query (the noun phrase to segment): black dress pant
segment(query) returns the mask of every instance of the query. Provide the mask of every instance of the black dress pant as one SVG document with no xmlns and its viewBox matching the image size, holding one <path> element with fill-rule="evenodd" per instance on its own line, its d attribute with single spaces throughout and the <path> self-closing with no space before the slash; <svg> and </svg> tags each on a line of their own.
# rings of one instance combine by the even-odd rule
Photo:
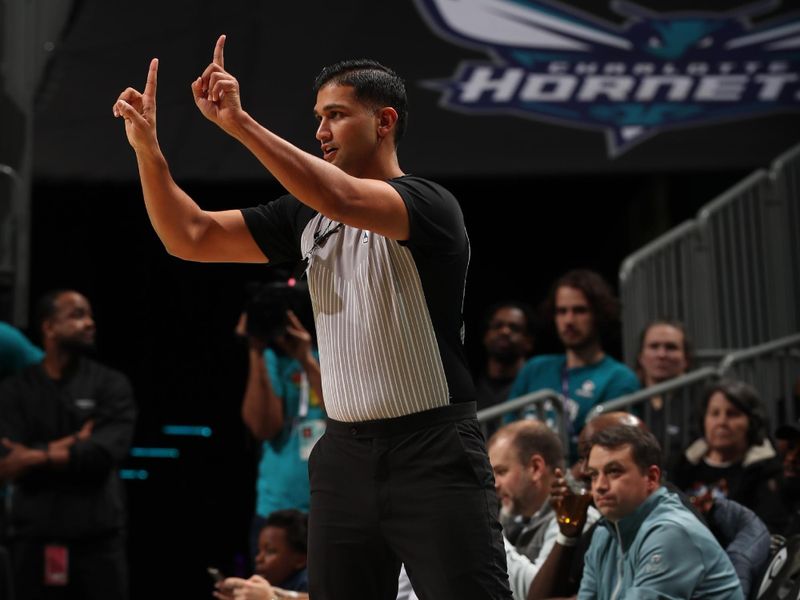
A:
<svg viewBox="0 0 800 600">
<path fill-rule="evenodd" d="M 128 573 L 125 546 L 125 536 L 121 533 L 84 540 L 57 541 L 34 538 L 15 538 L 10 543 L 13 577 L 17 600 L 128 600 Z M 44 566 L 45 546 L 54 543 L 66 546 L 68 550 L 68 586 L 50 586 L 44 584 L 45 570 Z"/>
<path fill-rule="evenodd" d="M 395 600 L 401 561 L 420 600 L 490 600 L 511 598 L 493 477 L 473 403 L 456 404 L 393 419 L 356 423 L 343 423 L 329 419 L 326 433 L 313 449 L 309 462 L 311 497 L 309 544 L 309 577 L 311 600 Z"/>
</svg>

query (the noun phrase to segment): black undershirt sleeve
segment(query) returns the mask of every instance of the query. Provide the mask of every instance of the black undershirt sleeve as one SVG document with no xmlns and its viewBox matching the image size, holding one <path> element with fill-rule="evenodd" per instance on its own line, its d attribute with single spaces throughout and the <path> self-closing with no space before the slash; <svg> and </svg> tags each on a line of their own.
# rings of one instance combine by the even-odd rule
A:
<svg viewBox="0 0 800 600">
<path fill-rule="evenodd" d="M 267 204 L 241 210 L 244 220 L 257 244 L 271 264 L 294 263 L 301 259 L 300 242 L 303 230 L 310 219 L 316 214 L 314 210 L 298 201 L 294 196 L 287 194 Z"/>
<path fill-rule="evenodd" d="M 389 184 L 397 190 L 404 202 L 408 211 L 410 232 L 408 241 L 400 242 L 412 249 L 428 255 L 433 254 L 448 256 L 462 252 L 466 244 L 466 235 L 462 213 L 455 197 L 447 190 L 434 182 L 411 176 L 407 176 L 389 181 Z"/>
</svg>

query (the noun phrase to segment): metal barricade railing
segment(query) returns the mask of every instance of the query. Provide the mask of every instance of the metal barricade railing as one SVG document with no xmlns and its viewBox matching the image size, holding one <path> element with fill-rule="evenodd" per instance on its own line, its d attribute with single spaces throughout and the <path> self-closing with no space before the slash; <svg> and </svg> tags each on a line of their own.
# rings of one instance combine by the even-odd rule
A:
<svg viewBox="0 0 800 600">
<path fill-rule="evenodd" d="M 721 361 L 718 369 L 720 376 L 730 377 L 748 382 L 756 388 L 767 409 L 770 424 L 773 429 L 780 424 L 795 422 L 800 416 L 798 408 L 797 386 L 800 382 L 800 333 L 798 333 L 730 354 Z"/>
<path fill-rule="evenodd" d="M 15 196 L 18 185 L 18 176 L 15 170 L 4 164 L 0 164 L 0 269 L 4 273 L 13 274 L 15 253 L 14 249 L 15 239 Z M 8 192 L 3 193 L 4 189 Z"/>
<path fill-rule="evenodd" d="M 768 227 L 773 221 L 774 203 L 770 202 L 771 190 L 770 181 L 765 170 L 758 170 L 705 206 L 698 214 L 697 221 L 699 242 L 698 251 L 707 253 L 708 257 L 699 263 L 709 265 L 708 278 L 699 273 L 694 282 L 713 296 L 713 305 L 704 317 L 715 323 L 716 335 L 713 340 L 698 339 L 698 346 L 742 348 L 761 343 L 787 332 L 780 324 L 771 322 L 774 318 L 775 279 L 777 274 L 773 272 L 776 259 L 768 250 L 767 238 L 771 235 L 781 237 L 780 232 Z"/>
<path fill-rule="evenodd" d="M 569 447 L 569 442 L 566 421 L 564 417 L 564 399 L 562 395 L 550 389 L 542 389 L 484 409 L 477 413 L 478 420 L 482 425 L 485 436 L 490 425 L 499 425 L 507 415 L 515 415 L 519 416 L 534 409 L 539 419 L 543 421 L 547 420 L 547 412 L 551 411 L 555 418 L 554 427 L 565 449 Z"/>
<path fill-rule="evenodd" d="M 670 456 L 677 447 L 684 448 L 697 436 L 701 434 L 699 423 L 699 405 L 701 388 L 709 381 L 724 376 L 742 380 L 754 386 L 765 405 L 772 431 L 779 424 L 795 421 L 799 415 L 795 386 L 800 382 L 800 332 L 743 350 L 728 353 L 715 367 L 708 366 L 697 369 L 679 377 L 597 405 L 587 414 L 587 421 L 600 414 L 620 410 L 634 411 L 643 419 L 662 443 L 665 456 Z M 649 400 L 660 397 L 664 407 L 656 412 Z"/>
<path fill-rule="evenodd" d="M 781 424 L 796 421 L 800 415 L 800 410 L 797 386 L 800 385 L 800 332 L 743 350 L 729 352 L 719 360 L 721 350 L 712 351 L 717 357 L 717 365 L 698 368 L 678 377 L 595 406 L 587 415 L 587 421 L 603 413 L 624 410 L 640 416 L 661 442 L 664 455 L 670 462 L 698 436 L 702 435 L 700 405 L 703 389 L 709 381 L 725 376 L 743 380 L 756 388 L 766 407 L 771 430 Z M 549 410 L 555 417 L 555 427 L 565 449 L 570 447 L 566 420 L 563 412 L 564 400 L 562 395 L 551 389 L 543 389 L 479 411 L 478 418 L 486 434 L 490 425 L 499 426 L 507 415 L 521 416 L 534 410 L 540 420 L 545 421 Z M 657 399 L 661 405 L 656 408 L 652 399 Z"/>
<path fill-rule="evenodd" d="M 774 291 L 782 301 L 788 305 L 782 312 L 789 319 L 790 331 L 800 331 L 800 265 L 800 191 L 800 144 L 779 157 L 773 162 L 770 175 L 773 187 L 775 202 L 778 206 L 772 227 L 777 231 L 783 231 L 785 235 L 769 237 L 770 254 L 777 257 L 781 265 L 786 265 L 784 269 L 785 279 L 779 282 L 781 286 Z"/>
<path fill-rule="evenodd" d="M 689 321 L 696 312 L 692 309 L 696 304 L 691 283 L 687 278 L 690 274 L 696 239 L 696 223 L 687 221 L 642 248 L 624 261 L 620 270 L 620 289 L 623 312 L 623 346 L 625 350 L 625 362 L 631 364 L 635 363 L 639 333 L 652 318 L 664 316 L 684 320 L 691 331 L 696 330 Z"/>
<path fill-rule="evenodd" d="M 800 330 L 800 172 L 800 148 L 799 144 L 776 159 L 769 170 L 758 170 L 702 208 L 695 219 L 685 222 L 632 254 L 622 263 L 619 276 L 623 313 L 623 339 L 625 360 L 629 365 L 635 362 L 640 332 L 649 321 L 665 317 L 683 320 L 696 348 L 745 348 Z"/>
<path fill-rule="evenodd" d="M 714 367 L 701 367 L 681 376 L 595 406 L 587 416 L 587 421 L 603 413 L 625 410 L 639 415 L 659 440 L 665 457 L 669 457 L 686 446 L 698 432 L 696 424 L 698 416 L 697 405 L 703 388 L 707 382 L 718 377 L 718 369 Z M 660 399 L 661 406 L 658 411 L 653 405 L 651 399 Z"/>
</svg>

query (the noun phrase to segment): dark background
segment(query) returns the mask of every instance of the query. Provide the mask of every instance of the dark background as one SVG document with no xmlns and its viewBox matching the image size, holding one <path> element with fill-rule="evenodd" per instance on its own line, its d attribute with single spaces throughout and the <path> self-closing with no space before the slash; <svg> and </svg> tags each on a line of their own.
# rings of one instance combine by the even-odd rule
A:
<svg viewBox="0 0 800 600">
<path fill-rule="evenodd" d="M 32 296 L 61 285 L 80 289 L 91 299 L 96 313 L 99 357 L 132 377 L 140 410 L 135 446 L 179 448 L 179 460 L 130 458 L 125 468 L 148 470 L 148 480 L 129 480 L 130 545 L 134 598 L 165 597 L 170 589 L 186 598 L 209 591 L 205 567 L 214 564 L 229 574 L 244 572 L 248 525 L 253 508 L 257 445 L 247 436 L 238 414 L 246 375 L 246 351 L 232 333 L 244 300 L 244 282 L 274 278 L 270 266 L 208 265 L 185 262 L 167 255 L 149 224 L 137 184 L 38 182 L 34 188 Z M 638 176 L 601 176 L 442 180 L 461 201 L 473 249 L 465 306 L 468 355 L 476 368 L 482 363 L 481 324 L 486 306 L 502 299 L 515 298 L 538 304 L 553 279 L 570 267 L 596 268 L 614 284 L 620 261 L 666 222 L 675 223 L 692 216 L 702 204 L 740 178 L 737 172 L 684 175 Z M 282 190 L 273 182 L 213 184 L 188 184 L 184 186 L 208 209 L 250 204 L 278 196 Z M 212 437 L 168 437 L 161 428 L 169 423 L 211 426 Z M 558 351 L 550 331 L 538 330 L 536 352 Z M 664 186 L 680 201 L 660 204 L 653 189 Z M 154 585 L 165 594 L 152 597 Z"/>
<path fill-rule="evenodd" d="M 211 583 L 204 568 L 213 564 L 228 574 L 247 575 L 244 557 L 253 505 L 257 445 L 247 436 L 238 414 L 246 375 L 246 351 L 232 333 L 244 300 L 244 283 L 277 277 L 269 266 L 190 264 L 168 256 L 149 224 L 136 175 L 135 159 L 119 123 L 111 117 L 111 104 L 126 85 L 142 86 L 150 57 L 159 56 L 159 129 L 161 144 L 178 182 L 207 210 L 247 207 L 276 198 L 283 190 L 246 151 L 197 114 L 188 84 L 207 65 L 217 34 L 227 32 L 226 65 L 241 80 L 245 106 L 257 119 L 307 150 L 316 153 L 310 81 L 323 65 L 347 57 L 370 55 L 396 68 L 407 80 L 412 112 L 408 135 L 400 149 L 401 167 L 415 174 L 434 178 L 455 193 L 464 213 L 473 249 L 465 306 L 468 357 L 477 370 L 481 363 L 481 323 L 486 306 L 510 297 L 538 305 L 553 279 L 570 268 L 585 267 L 599 271 L 615 286 L 621 260 L 657 235 L 695 215 L 699 208 L 755 169 L 764 166 L 799 139 L 798 112 L 663 133 L 614 160 L 607 157 L 604 134 L 505 116 L 474 117 L 438 108 L 439 94 L 421 86 L 420 81 L 450 77 L 462 59 L 489 59 L 481 50 L 460 48 L 434 35 L 412 2 L 261 2 L 256 0 L 145 2 L 125 7 L 98 0 L 75 1 L 37 86 L 33 119 L 33 153 L 31 298 L 56 287 L 77 288 L 92 300 L 98 326 L 98 357 L 132 377 L 140 410 L 135 446 L 179 448 L 180 459 L 130 459 L 124 468 L 148 471 L 148 479 L 128 481 L 133 598 L 208 597 Z M 730 2 L 707 0 L 698 3 L 642 2 L 654 11 L 731 10 Z M 166 437 L 162 428 L 170 424 L 209 426 L 211 437 Z M 543 323 L 537 323 L 536 352 L 558 351 L 553 335 Z M 606 19 L 620 21 L 604 2 L 570 2 Z M 784 2 L 761 18 L 783 17 L 796 7 Z M 619 343 L 609 347 L 619 357 Z"/>
<path fill-rule="evenodd" d="M 334 7 L 324 2 L 264 2 L 260 0 L 228 0 L 223 3 L 193 0 L 141 0 L 133 10 L 121 11 L 119 5 L 101 0 L 76 0 L 50 53 L 37 90 L 34 168 L 36 175 L 61 179 L 128 180 L 135 176 L 135 165 L 120 135 L 120 124 L 110 117 L 112 103 L 126 86 L 142 89 L 151 57 L 160 58 L 158 91 L 160 140 L 175 175 L 182 181 L 253 180 L 265 177 L 259 164 L 233 140 L 222 135 L 195 110 L 189 86 L 211 60 L 214 41 L 226 32 L 225 67 L 240 80 L 243 106 L 261 123 L 315 154 L 312 81 L 322 67 L 342 59 L 368 56 L 393 67 L 406 79 L 410 109 L 410 134 L 403 144 L 405 169 L 433 177 L 496 177 L 588 173 L 661 173 L 745 169 L 764 165 L 796 142 L 800 119 L 797 107 L 775 106 L 771 114 L 754 118 L 746 112 L 716 123 L 713 110 L 705 125 L 662 132 L 615 159 L 607 157 L 605 135 L 601 131 L 568 127 L 510 115 L 468 115 L 440 108 L 441 93 L 426 87 L 426 82 L 452 78 L 462 60 L 492 61 L 485 48 L 472 44 L 469 48 L 444 39 L 427 24 L 422 1 L 340 0 Z M 760 28 L 780 20 L 800 18 L 796 2 L 756 2 L 648 0 L 637 3 L 659 15 L 707 14 L 720 21 L 744 10 Z M 573 6 L 605 24 L 619 26 L 629 21 L 610 8 L 611 2 L 574 1 L 550 3 L 557 7 Z M 741 62 L 739 54 L 724 51 L 720 42 L 695 59 L 715 64 L 729 59 Z M 754 49 L 753 61 L 770 61 L 770 53 Z M 630 61 L 653 60 L 651 55 L 631 53 Z M 721 111 L 732 103 L 718 102 Z M 587 52 L 586 61 L 599 59 Z"/>
</svg>

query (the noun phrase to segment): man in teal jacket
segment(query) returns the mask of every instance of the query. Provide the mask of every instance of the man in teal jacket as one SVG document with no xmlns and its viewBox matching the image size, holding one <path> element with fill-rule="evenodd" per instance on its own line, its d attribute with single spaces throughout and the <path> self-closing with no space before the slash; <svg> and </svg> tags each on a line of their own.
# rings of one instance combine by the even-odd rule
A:
<svg viewBox="0 0 800 600">
<path fill-rule="evenodd" d="M 580 269 L 567 272 L 552 285 L 543 310 L 552 321 L 559 339 L 565 350 L 565 354 L 551 354 L 535 356 L 520 370 L 509 393 L 509 400 L 544 389 L 552 389 L 566 398 L 565 415 L 570 436 L 570 459 L 577 458 L 577 438 L 591 409 L 598 404 L 636 391 L 641 387 L 637 377 L 628 367 L 609 356 L 604 349 L 604 342 L 610 337 L 619 317 L 619 303 L 607 282 L 596 272 Z M 553 411 L 546 410 L 546 419 L 551 426 L 556 426 Z"/>
<path fill-rule="evenodd" d="M 743 600 L 740 583 L 729 559 L 712 535 L 678 499 L 661 485 L 660 448 L 655 436 L 638 428 L 621 426 L 601 431 L 592 438 L 587 469 L 591 477 L 594 502 L 603 517 L 588 549 L 578 599 L 614 600 L 639 598 L 680 599 L 693 598 Z"/>
</svg>

